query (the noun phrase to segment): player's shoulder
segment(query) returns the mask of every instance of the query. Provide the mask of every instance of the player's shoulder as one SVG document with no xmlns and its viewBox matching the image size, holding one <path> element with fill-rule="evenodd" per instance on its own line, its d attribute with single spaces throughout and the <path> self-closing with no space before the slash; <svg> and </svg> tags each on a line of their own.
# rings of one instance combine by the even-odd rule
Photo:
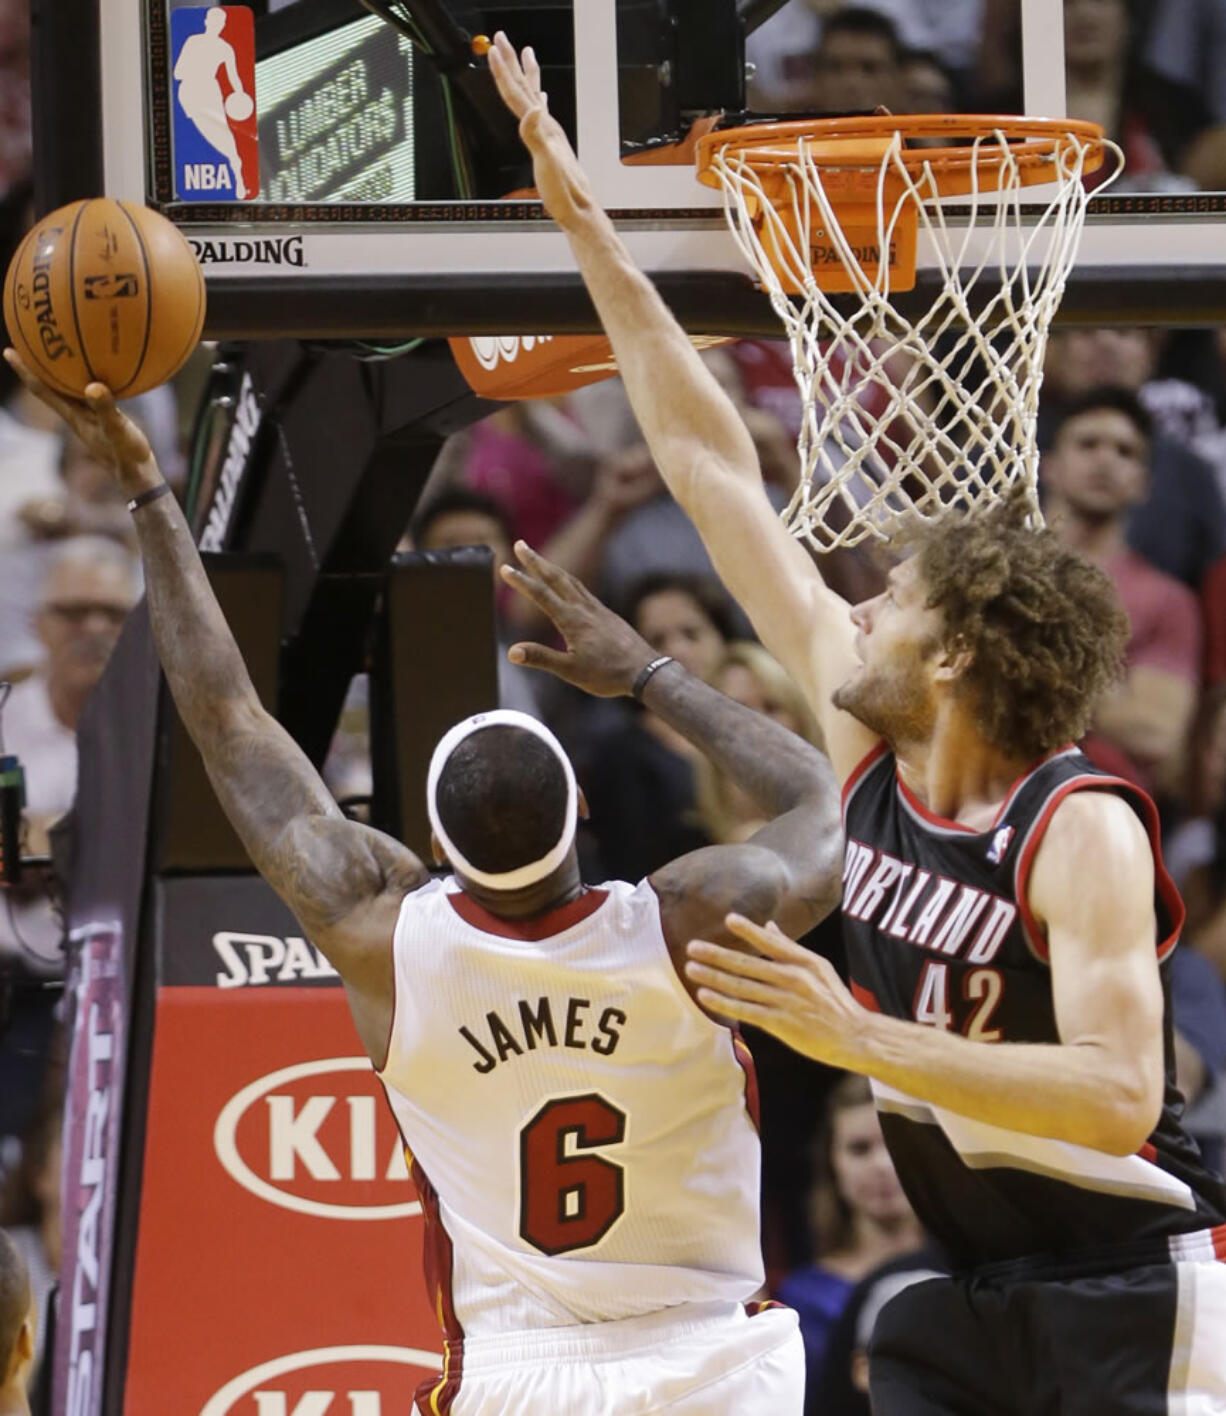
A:
<svg viewBox="0 0 1226 1416">
<path fill-rule="evenodd" d="M 1099 788 L 1090 783 L 1064 795 L 1054 807 L 1035 862 L 1035 883 L 1039 883 L 1044 875 L 1056 874 L 1084 882 L 1097 878 L 1108 878 L 1117 872 L 1152 862 L 1152 850 L 1147 832 L 1133 805 L 1111 784 L 1106 782 Z"/>
</svg>

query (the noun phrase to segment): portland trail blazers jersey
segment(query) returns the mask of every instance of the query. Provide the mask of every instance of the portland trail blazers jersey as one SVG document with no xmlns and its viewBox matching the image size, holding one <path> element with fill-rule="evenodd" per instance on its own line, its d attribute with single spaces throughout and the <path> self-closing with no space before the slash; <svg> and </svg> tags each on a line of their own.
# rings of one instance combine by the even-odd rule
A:
<svg viewBox="0 0 1226 1416">
<path fill-rule="evenodd" d="M 764 1279 L 759 1240 L 760 1155 L 752 1065 L 743 1044 L 697 1009 L 674 970 L 663 935 L 657 897 L 648 884 L 609 883 L 544 917 L 520 923 L 494 918 L 449 880 L 431 882 L 405 899 L 394 935 L 395 1006 L 390 1048 L 382 1079 L 408 1149 L 427 1224 L 427 1278 L 448 1338 L 622 1319 L 683 1303 L 750 1298 Z"/>
<path fill-rule="evenodd" d="M 1028 876 L 1044 832 L 1058 804 L 1073 790 L 1104 789 L 1117 792 L 1131 804 L 1146 827 L 1156 856 L 1157 955 L 1163 960 L 1175 946 L 1184 910 L 1158 854 L 1156 809 L 1145 795 L 1127 783 L 1102 773 L 1074 748 L 1049 757 L 1016 784 L 989 831 L 977 832 L 929 813 L 898 777 L 894 756 L 883 745 L 859 767 L 845 788 L 846 847 L 843 916 L 852 990 L 865 1007 L 957 1032 L 980 1042 L 1058 1043 L 1046 942 L 1027 906 Z M 1183 1100 L 1174 1086 L 1169 992 L 1164 1024 L 1168 1084 L 1158 1128 L 1136 1155 L 1120 1157 L 971 1120 L 874 1082 L 885 1140 L 917 1216 L 960 1266 L 1081 1250 L 1159 1243 L 1221 1223 L 1226 1216 L 1226 1196 L 1180 1125 Z"/>
</svg>

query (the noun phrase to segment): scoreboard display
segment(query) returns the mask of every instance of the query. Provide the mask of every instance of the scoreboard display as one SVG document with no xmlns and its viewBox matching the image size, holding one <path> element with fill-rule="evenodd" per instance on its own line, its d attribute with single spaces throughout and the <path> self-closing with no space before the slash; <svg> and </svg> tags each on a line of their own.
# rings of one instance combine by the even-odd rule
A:
<svg viewBox="0 0 1226 1416">
<path fill-rule="evenodd" d="M 412 202 L 416 196 L 413 100 L 414 54 L 411 42 L 376 16 L 367 16 L 257 61 L 255 71 L 260 157 L 260 200 L 277 204 L 320 202 Z"/>
</svg>

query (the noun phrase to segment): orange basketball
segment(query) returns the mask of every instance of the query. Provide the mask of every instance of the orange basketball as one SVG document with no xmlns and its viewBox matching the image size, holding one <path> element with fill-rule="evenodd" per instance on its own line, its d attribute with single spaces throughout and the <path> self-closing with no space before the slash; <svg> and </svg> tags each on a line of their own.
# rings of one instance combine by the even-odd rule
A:
<svg viewBox="0 0 1226 1416">
<path fill-rule="evenodd" d="M 130 397 L 164 383 L 182 367 L 200 339 L 205 313 L 205 285 L 199 266 L 184 237 L 166 218 L 143 206 L 102 197 L 71 203 L 42 218 L 26 236 L 9 265 L 4 288 L 4 316 L 10 340 L 28 367 L 56 391 L 80 398 L 89 382 L 101 381 L 120 397 Z"/>
</svg>

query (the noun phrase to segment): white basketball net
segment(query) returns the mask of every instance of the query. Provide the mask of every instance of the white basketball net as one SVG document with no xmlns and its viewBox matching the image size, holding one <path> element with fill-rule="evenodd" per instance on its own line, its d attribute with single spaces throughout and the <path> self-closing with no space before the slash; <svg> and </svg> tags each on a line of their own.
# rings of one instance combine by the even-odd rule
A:
<svg viewBox="0 0 1226 1416">
<path fill-rule="evenodd" d="M 790 232 L 746 156 L 730 147 L 717 152 L 712 165 L 722 182 L 729 225 L 786 327 L 805 414 L 798 443 L 802 480 L 783 517 L 788 528 L 820 551 L 855 545 L 870 537 L 885 540 L 904 514 L 929 518 L 952 504 L 968 507 L 1020 483 L 1029 491 L 1038 517 L 1036 415 L 1048 331 L 1075 260 L 1089 197 L 1081 178 L 1090 146 L 1071 133 L 1055 140 L 1051 163 L 1055 194 L 1040 215 L 1024 214 L 1018 164 L 1002 131 L 967 145 L 972 174 L 990 173 L 991 189 L 952 199 L 969 212 L 950 225 L 930 165 L 908 172 L 898 133 L 880 163 L 876 214 L 880 250 L 886 251 L 906 204 L 918 208 L 920 248 L 934 255 L 943 289 L 925 314 L 911 322 L 891 304 L 888 262 L 868 276 L 845 236 L 804 137 L 785 168 L 792 207 Z M 856 308 L 845 315 L 818 286 L 809 261 L 809 232 L 823 227 L 854 283 L 854 294 L 832 297 Z M 763 241 L 768 237 L 800 296 L 788 294 Z M 886 173 L 902 180 L 903 189 L 891 206 L 886 193 Z"/>
</svg>

